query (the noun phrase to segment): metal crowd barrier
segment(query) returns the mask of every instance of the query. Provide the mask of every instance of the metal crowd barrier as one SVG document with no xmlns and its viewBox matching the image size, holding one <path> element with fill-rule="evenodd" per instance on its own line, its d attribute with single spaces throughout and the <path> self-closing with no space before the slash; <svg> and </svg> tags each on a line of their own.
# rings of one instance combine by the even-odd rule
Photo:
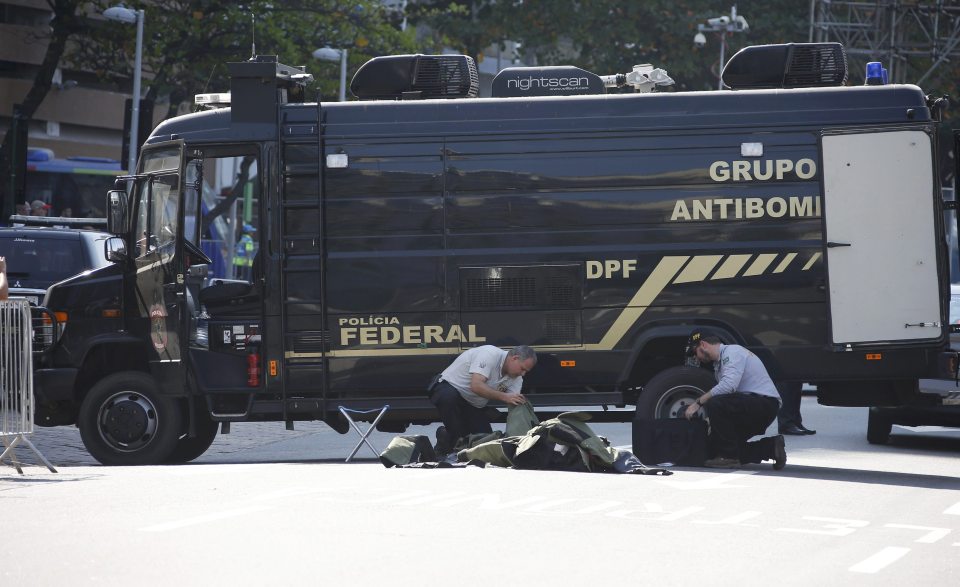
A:
<svg viewBox="0 0 960 587">
<path fill-rule="evenodd" d="M 0 464 L 9 457 L 10 463 L 19 473 L 24 474 L 14 449 L 20 444 L 25 444 L 52 473 L 57 471 L 26 436 L 34 432 L 33 359 L 34 332 L 31 320 L 31 310 L 27 300 L 10 299 L 0 301 L 0 439 L 4 448 L 0 458 Z"/>
</svg>

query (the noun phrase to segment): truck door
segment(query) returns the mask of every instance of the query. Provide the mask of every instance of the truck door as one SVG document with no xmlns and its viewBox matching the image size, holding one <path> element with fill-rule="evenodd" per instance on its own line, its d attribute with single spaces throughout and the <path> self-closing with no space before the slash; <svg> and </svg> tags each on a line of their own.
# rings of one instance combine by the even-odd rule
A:
<svg viewBox="0 0 960 587">
<path fill-rule="evenodd" d="M 132 254 L 136 270 L 134 293 L 136 312 L 131 326 L 132 331 L 144 340 L 152 373 L 164 390 L 181 390 L 184 382 L 181 360 L 181 342 L 183 338 L 181 314 L 186 300 L 182 250 L 183 230 L 182 184 L 179 172 L 183 149 L 180 141 L 161 145 L 143 152 L 141 174 L 146 176 L 136 183 L 136 187 Z"/>
<path fill-rule="evenodd" d="M 907 342 L 936 339 L 941 336 L 939 282 L 936 237 L 934 154 L 931 135 L 919 129 L 902 131 L 825 135 L 822 140 L 825 257 L 828 277 L 832 343 L 840 345 L 876 342 Z"/>
</svg>

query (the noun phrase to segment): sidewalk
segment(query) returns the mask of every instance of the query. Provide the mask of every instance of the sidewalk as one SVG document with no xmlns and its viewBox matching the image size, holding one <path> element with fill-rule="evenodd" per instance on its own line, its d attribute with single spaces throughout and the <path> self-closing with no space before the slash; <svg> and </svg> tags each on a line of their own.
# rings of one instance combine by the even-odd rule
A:
<svg viewBox="0 0 960 587">
<path fill-rule="evenodd" d="M 205 454 L 191 462 L 200 463 L 260 462 L 330 460 L 344 460 L 359 440 L 359 436 L 352 430 L 343 436 L 320 422 L 296 422 L 294 431 L 286 431 L 284 422 L 239 422 L 232 425 L 230 435 L 219 434 Z M 34 434 L 27 436 L 37 448 L 55 467 L 100 465 L 83 446 L 79 430 L 74 425 L 50 428 L 36 427 Z M 368 438 L 378 450 L 384 449 L 395 434 L 376 431 Z M 26 465 L 40 464 L 30 449 L 17 447 L 17 457 Z M 404 434 L 427 434 L 432 440 L 435 426 L 413 426 Z M 366 446 L 362 446 L 356 455 L 355 460 L 370 460 L 375 457 Z M 0 470 L 10 465 L 0 463 Z"/>
</svg>

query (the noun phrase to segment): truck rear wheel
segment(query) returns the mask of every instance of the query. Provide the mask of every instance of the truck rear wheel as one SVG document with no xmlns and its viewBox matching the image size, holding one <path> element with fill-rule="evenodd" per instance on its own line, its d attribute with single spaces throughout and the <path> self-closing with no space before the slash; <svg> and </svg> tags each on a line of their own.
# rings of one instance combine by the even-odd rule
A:
<svg viewBox="0 0 960 587">
<path fill-rule="evenodd" d="M 886 416 L 882 412 L 879 408 L 873 407 L 869 409 L 867 432 L 867 439 L 870 444 L 878 444 L 883 445 L 888 443 L 892 428 L 892 421 Z"/>
<path fill-rule="evenodd" d="M 688 406 L 717 383 L 711 373 L 701 368 L 686 366 L 668 368 L 652 377 L 643 388 L 636 405 L 636 418 L 660 419 L 681 417 Z"/>
<path fill-rule="evenodd" d="M 190 462 L 203 454 L 211 446 L 215 439 L 219 428 L 219 423 L 211 420 L 205 411 L 197 411 L 196 436 L 191 438 L 185 433 L 178 440 L 171 454 L 165 459 L 165 463 L 176 464 Z"/>
<path fill-rule="evenodd" d="M 84 445 L 93 457 L 104 465 L 146 465 L 162 463 L 173 451 L 182 427 L 182 413 L 175 399 L 161 394 L 153 378 L 142 372 L 129 371 L 114 374 L 105 378 L 92 387 L 83 401 L 78 416 L 78 424 Z"/>
</svg>

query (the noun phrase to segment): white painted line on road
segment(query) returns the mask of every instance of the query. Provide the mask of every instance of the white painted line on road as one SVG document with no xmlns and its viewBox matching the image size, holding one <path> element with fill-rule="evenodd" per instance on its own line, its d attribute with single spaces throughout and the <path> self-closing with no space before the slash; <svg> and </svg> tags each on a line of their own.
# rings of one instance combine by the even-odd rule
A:
<svg viewBox="0 0 960 587">
<path fill-rule="evenodd" d="M 664 484 L 677 489 L 689 490 L 718 489 L 727 489 L 749 487 L 746 485 L 735 485 L 729 484 L 733 481 L 755 474 L 755 471 L 738 471 L 713 475 L 698 481 L 680 481 L 659 479 L 660 483 Z"/>
<path fill-rule="evenodd" d="M 910 552 L 910 548 L 896 547 L 887 547 L 872 556 L 847 569 L 852 572 L 863 573 L 875 573 L 895 562 Z"/>
<path fill-rule="evenodd" d="M 958 502 L 943 512 L 944 514 L 951 515 L 960 515 L 960 502 Z"/>
<path fill-rule="evenodd" d="M 251 503 L 261 501 L 274 501 L 293 497 L 297 497 L 319 493 L 324 491 L 324 488 L 312 487 L 294 487 L 260 494 L 243 500 L 240 503 Z"/>
<path fill-rule="evenodd" d="M 561 498 L 546 501 L 542 503 L 525 508 L 523 511 L 537 513 L 552 509 L 562 505 L 574 504 L 580 502 L 587 502 L 586 504 L 575 509 L 563 512 L 569 514 L 588 514 L 593 513 L 621 505 L 622 502 L 617 501 L 569 498 Z M 588 503 L 595 500 L 598 503 Z"/>
<path fill-rule="evenodd" d="M 730 525 L 757 526 L 757 524 L 742 524 L 747 520 L 759 517 L 763 513 L 758 511 L 748 511 L 735 515 L 719 520 L 694 520 L 694 523 L 698 524 L 719 525 L 723 524 Z"/>
<path fill-rule="evenodd" d="M 164 475 L 171 475 L 183 477 L 187 477 L 201 475 L 215 475 L 220 476 L 226 474 L 246 474 L 252 471 L 258 471 L 262 470 L 262 464 L 231 464 L 227 465 L 219 464 L 210 464 L 198 463 L 184 466 L 170 467 L 173 471 L 164 471 Z"/>
<path fill-rule="evenodd" d="M 902 524 L 885 524 L 884 527 L 906 529 L 911 530 L 928 531 L 914 542 L 927 543 L 934 543 L 951 533 L 952 529 Z"/>
<path fill-rule="evenodd" d="M 960 430 L 951 427 L 931 426 L 910 426 L 894 424 L 894 427 L 901 431 L 917 434 L 943 433 L 953 435 L 960 435 Z"/>
<path fill-rule="evenodd" d="M 869 525 L 869 521 L 813 516 L 803 516 L 803 520 L 822 523 L 816 529 L 812 528 L 777 528 L 776 531 L 835 536 L 846 536 L 854 533 L 856 529 L 865 527 Z"/>
<path fill-rule="evenodd" d="M 245 515 L 251 513 L 274 509 L 274 506 L 252 506 L 250 507 L 208 514 L 203 515 L 141 528 L 138 530 L 146 532 L 162 532 L 223 519 Z"/>
</svg>

